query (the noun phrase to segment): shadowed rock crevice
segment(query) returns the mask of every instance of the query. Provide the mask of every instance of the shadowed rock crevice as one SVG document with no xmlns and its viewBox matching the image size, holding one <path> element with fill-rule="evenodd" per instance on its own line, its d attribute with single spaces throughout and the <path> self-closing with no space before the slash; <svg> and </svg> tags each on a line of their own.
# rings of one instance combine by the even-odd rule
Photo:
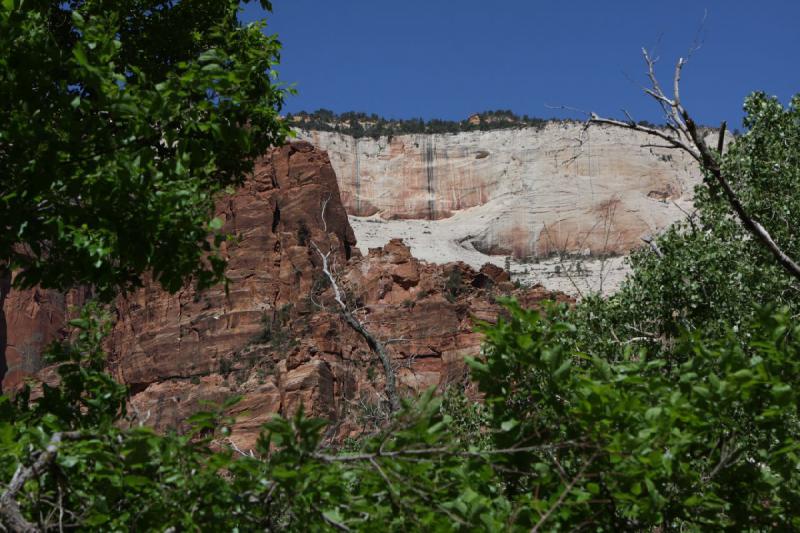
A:
<svg viewBox="0 0 800 533">
<path fill-rule="evenodd" d="M 280 224 L 280 209 L 276 202 L 276 204 L 273 211 L 273 215 L 271 228 L 272 234 L 276 233 L 278 228 Z"/>
<path fill-rule="evenodd" d="M 435 195 L 435 174 L 434 170 L 435 150 L 432 137 L 426 135 L 424 144 L 425 148 L 424 153 L 424 163 L 426 176 L 428 199 L 428 216 L 429 220 L 435 220 L 435 212 L 436 208 Z"/>
<path fill-rule="evenodd" d="M 3 393 L 3 389 L 2 384 L 8 369 L 6 357 L 6 352 L 8 336 L 6 315 L 4 307 L 6 296 L 10 290 L 11 280 L 10 272 L 4 268 L 0 268 L 0 393 Z"/>
</svg>

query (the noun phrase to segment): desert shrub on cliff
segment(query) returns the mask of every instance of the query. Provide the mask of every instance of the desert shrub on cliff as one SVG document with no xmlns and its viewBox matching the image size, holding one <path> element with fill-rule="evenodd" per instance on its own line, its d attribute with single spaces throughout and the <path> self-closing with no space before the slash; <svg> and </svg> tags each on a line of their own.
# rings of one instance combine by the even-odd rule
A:
<svg viewBox="0 0 800 533">
<path fill-rule="evenodd" d="M 444 293 L 445 297 L 450 303 L 454 303 L 457 299 L 466 289 L 461 271 L 458 267 L 453 267 L 448 273 L 447 277 L 444 284 Z"/>
<path fill-rule="evenodd" d="M 531 127 L 539 129 L 551 122 L 569 122 L 569 119 L 544 119 L 525 115 L 521 117 L 508 110 L 487 111 L 473 115 L 470 119 L 458 121 L 436 119 L 424 120 L 420 118 L 404 119 L 387 119 L 374 114 L 369 115 L 359 112 L 346 112 L 339 115 L 325 108 L 312 112 L 303 111 L 287 115 L 287 121 L 302 129 L 321 131 L 335 131 L 358 138 L 365 137 L 376 139 L 383 136 L 391 137 L 395 135 L 410 134 L 432 134 L 455 133 L 470 131 L 489 131 L 499 129 Z"/>
</svg>

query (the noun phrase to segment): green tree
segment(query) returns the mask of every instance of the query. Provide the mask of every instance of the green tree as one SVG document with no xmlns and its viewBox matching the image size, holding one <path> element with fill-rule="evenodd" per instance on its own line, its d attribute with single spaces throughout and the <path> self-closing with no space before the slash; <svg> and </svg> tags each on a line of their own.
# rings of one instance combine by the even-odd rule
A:
<svg viewBox="0 0 800 533">
<path fill-rule="evenodd" d="M 519 449 L 526 453 L 497 454 L 493 468 L 503 479 L 506 497 L 520 510 L 514 524 L 525 529 L 560 530 L 584 525 L 603 531 L 681 530 L 773 528 L 792 530 L 800 526 L 794 510 L 800 503 L 799 441 L 797 382 L 800 347 L 800 330 L 784 310 L 761 309 L 757 317 L 737 330 L 681 332 L 669 346 L 638 348 L 619 343 L 613 358 L 591 351 L 578 332 L 581 324 L 568 309 L 550 308 L 546 319 L 534 311 L 524 310 L 509 302 L 509 318 L 487 329 L 486 361 L 473 361 L 474 372 L 486 401 L 494 450 Z"/>
<path fill-rule="evenodd" d="M 677 129 L 684 128 L 683 139 L 698 139 L 697 148 L 688 147 L 689 153 L 698 158 L 705 174 L 704 183 L 695 190 L 695 213 L 684 221 L 672 227 L 656 240 L 658 255 L 645 248 L 630 257 L 633 273 L 615 296 L 605 300 L 598 298 L 582 308 L 586 313 L 585 334 L 611 347 L 619 340 L 629 340 L 638 344 L 662 345 L 683 330 L 716 328 L 721 333 L 729 326 L 737 327 L 752 321 L 761 305 L 771 302 L 796 312 L 800 304 L 800 279 L 789 263 L 800 256 L 800 239 L 795 229 L 800 217 L 800 94 L 785 107 L 775 98 L 756 91 L 745 100 L 744 132 L 726 147 L 721 141 L 726 129 L 723 123 L 716 149 L 708 147 L 688 114 L 677 101 L 683 117 L 672 125 Z M 655 131 L 651 127 L 594 117 L 595 121 L 661 135 L 670 130 Z M 602 332 L 613 331 L 612 338 Z"/>
<path fill-rule="evenodd" d="M 527 456 L 507 456 L 505 478 L 511 500 L 522 503 L 531 493 L 529 524 L 553 528 L 589 524 L 611 530 L 674 529 L 797 529 L 795 512 L 800 494 L 797 475 L 798 417 L 796 400 L 792 399 L 797 351 L 798 279 L 787 259 L 800 257 L 795 227 L 800 217 L 798 179 L 800 164 L 800 98 L 795 97 L 787 107 L 759 92 L 745 101 L 745 133 L 726 146 L 723 142 L 724 123 L 715 149 L 709 147 L 676 95 L 668 98 L 656 87 L 653 91 L 668 113 L 673 130 L 596 117 L 590 121 L 647 132 L 698 158 L 706 180 L 695 192 L 697 212 L 656 239 L 657 253 L 645 248 L 631 255 L 633 273 L 614 297 L 589 297 L 570 310 L 551 308 L 546 318 L 511 305 L 509 320 L 487 329 L 486 360 L 474 364 L 490 410 L 496 447 L 528 445 L 542 449 Z"/>
<path fill-rule="evenodd" d="M 303 411 L 268 422 L 254 451 L 244 453 L 232 444 L 226 412 L 235 397 L 215 411 L 195 414 L 188 433 L 157 435 L 126 411 L 127 391 L 105 372 L 104 338 L 110 327 L 107 313 L 92 303 L 72 323 L 68 341 L 53 345 L 46 354 L 59 378 L 33 398 L 27 392 L 0 400 L 0 525 L 9 530 L 338 530 L 535 531 L 591 528 L 598 531 L 800 529 L 800 439 L 800 326 L 796 325 L 797 283 L 740 213 L 762 223 L 782 252 L 797 257 L 800 155 L 798 98 L 787 108 L 759 93 L 746 100 L 746 132 L 724 153 L 702 158 L 708 179 L 697 195 L 698 216 L 659 238 L 660 255 L 642 251 L 633 256 L 634 274 L 618 294 L 607 300 L 592 297 L 571 308 L 551 306 L 542 315 L 506 300 L 506 317 L 482 328 L 487 338 L 482 357 L 470 362 L 485 406 L 473 407 L 452 397 L 436 398 L 432 391 L 405 403 L 384 428 L 341 451 L 324 439 L 326 422 L 305 417 Z M 268 76 L 277 57 L 277 41 L 235 21 L 237 3 L 161 4 L 84 2 L 51 4 L 3 1 L 0 84 L 20 107 L 4 106 L 0 157 L 18 180 L 3 178 L 1 224 L 13 234 L 1 236 L 6 266 L 23 269 L 18 283 L 63 287 L 79 282 L 96 286 L 104 296 L 135 286 L 150 269 L 167 289 L 177 288 L 191 275 L 210 282 L 223 265 L 201 261 L 213 249 L 206 237 L 219 223 L 208 221 L 214 194 L 241 177 L 257 152 L 286 133 L 276 115 L 283 93 Z M 22 59 L 45 72 L 35 80 L 21 68 Z M 741 205 L 732 202 L 713 169 L 725 177 Z M 137 223 L 142 235 L 129 234 Z"/>
<path fill-rule="evenodd" d="M 220 228 L 219 221 L 211 219 L 215 194 L 240 181 L 266 147 L 282 142 L 288 130 L 278 116 L 286 91 L 277 84 L 274 70 L 281 46 L 276 37 L 263 34 L 264 23 L 242 26 L 237 18 L 238 1 L 171 2 L 78 0 L 64 2 L 8 0 L 0 3 L 0 212 L 0 265 L 18 272 L 17 285 L 68 288 L 77 284 L 92 284 L 104 297 L 140 285 L 142 273 L 149 272 L 168 290 L 176 291 L 190 274 L 203 284 L 219 279 L 224 265 L 206 235 Z"/>
</svg>

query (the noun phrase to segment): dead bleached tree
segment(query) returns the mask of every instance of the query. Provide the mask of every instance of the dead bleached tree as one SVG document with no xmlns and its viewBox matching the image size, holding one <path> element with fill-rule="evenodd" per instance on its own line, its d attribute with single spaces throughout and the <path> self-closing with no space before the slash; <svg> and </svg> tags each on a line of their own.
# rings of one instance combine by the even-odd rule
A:
<svg viewBox="0 0 800 533">
<path fill-rule="evenodd" d="M 652 57 L 647 50 L 643 49 L 643 57 L 647 67 L 650 87 L 644 88 L 645 93 L 654 99 L 662 108 L 666 121 L 666 128 L 660 129 L 638 124 L 625 112 L 627 121 L 602 117 L 590 112 L 589 124 L 603 124 L 642 132 L 650 136 L 661 139 L 667 144 L 657 146 L 664 148 L 672 148 L 682 150 L 698 162 L 711 178 L 710 186 L 716 186 L 721 189 L 727 201 L 742 224 L 755 239 L 768 250 L 789 275 L 800 281 L 800 266 L 780 248 L 766 229 L 749 214 L 723 174 L 720 161 L 724 146 L 724 140 L 727 123 L 721 124 L 715 150 L 709 147 L 702 133 L 682 103 L 680 95 L 680 85 L 682 70 L 688 61 L 684 58 L 679 58 L 674 69 L 672 95 L 668 96 L 661 87 L 655 72 L 656 58 Z"/>
<path fill-rule="evenodd" d="M 383 367 L 385 378 L 385 391 L 392 413 L 400 410 L 400 402 L 396 382 L 396 373 L 386 347 L 386 343 L 382 342 L 373 334 L 367 328 L 350 309 L 347 304 L 334 272 L 334 266 L 331 259 L 332 250 L 330 248 L 324 253 L 312 239 L 310 243 L 319 256 L 322 262 L 322 270 L 333 290 L 335 302 L 341 315 L 349 326 L 363 338 L 372 352 L 379 358 Z M 324 231 L 327 235 L 327 225 L 325 212 L 330 196 L 322 202 L 321 217 Z"/>
<path fill-rule="evenodd" d="M 31 457 L 32 461 L 29 466 L 24 466 L 21 461 L 6 489 L 0 494 L 0 529 L 18 532 L 37 532 L 47 528 L 42 528 L 30 522 L 23 516 L 16 498 L 23 489 L 26 483 L 41 476 L 51 465 L 56 458 L 59 448 L 63 441 L 80 439 L 84 436 L 79 431 L 54 433 L 44 451 L 34 451 Z M 62 524 L 64 510 L 59 508 L 59 524 Z"/>
</svg>

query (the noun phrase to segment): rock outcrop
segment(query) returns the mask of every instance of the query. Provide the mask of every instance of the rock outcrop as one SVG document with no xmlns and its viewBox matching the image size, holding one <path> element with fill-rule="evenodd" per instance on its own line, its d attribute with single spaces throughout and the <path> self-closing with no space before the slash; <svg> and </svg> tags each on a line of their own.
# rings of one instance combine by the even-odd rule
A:
<svg viewBox="0 0 800 533">
<path fill-rule="evenodd" d="M 518 290 L 504 268 L 502 254 L 522 258 L 558 255 L 557 270 L 565 253 L 600 256 L 601 289 L 606 256 L 627 253 L 646 234 L 653 234 L 682 215 L 697 175 L 695 167 L 677 152 L 641 146 L 648 140 L 636 134 L 573 124 L 550 124 L 545 127 L 455 134 L 411 135 L 358 140 L 335 133 L 301 133 L 328 152 L 301 141 L 268 152 L 239 190 L 219 200 L 216 212 L 233 238 L 222 246 L 229 262 L 228 284 L 197 293 L 191 286 L 171 296 L 152 283 L 116 302 L 117 322 L 108 343 L 111 371 L 131 388 L 130 409 L 139 420 L 160 429 L 185 427 L 187 417 L 206 404 L 238 395 L 243 398 L 230 412 L 235 421 L 231 438 L 242 448 L 252 447 L 261 425 L 275 413 L 290 414 L 300 407 L 334 422 L 331 433 L 342 437 L 368 428 L 385 414 L 383 368 L 362 337 L 340 317 L 321 269 L 320 252 L 328 253 L 338 282 L 358 319 L 389 348 L 401 394 L 466 382 L 465 356 L 478 354 L 482 337 L 473 330 L 474 319 L 494 320 L 501 311 L 493 297 L 507 293 L 534 307 L 542 298 L 568 300 L 563 293 L 550 292 L 540 285 Z M 0 282 L 0 377 L 5 391 L 16 389 L 25 377 L 36 374 L 42 367 L 40 352 L 47 343 L 62 336 L 70 307 L 85 300 L 85 290 L 62 294 L 46 290 L 9 291 L 9 278 Z M 568 277 L 572 284 L 592 269 L 579 265 Z M 538 261 L 530 267 L 534 280 L 548 280 Z"/>
<path fill-rule="evenodd" d="M 544 126 L 457 133 L 400 135 L 377 138 L 357 138 L 334 132 L 302 131 L 298 134 L 328 152 L 339 181 L 342 199 L 362 250 L 385 244 L 390 238 L 403 236 L 417 258 L 440 263 L 461 260 L 475 268 L 487 262 L 504 265 L 508 256 L 515 279 L 576 294 L 613 291 L 628 272 L 620 258 L 642 244 L 641 237 L 657 234 L 691 210 L 692 192 L 701 175 L 694 161 L 677 150 L 655 147 L 648 136 L 631 130 L 554 121 Z M 580 269 L 566 276 L 568 269 Z"/>
<path fill-rule="evenodd" d="M 160 429 L 184 429 L 188 416 L 211 403 L 220 403 L 237 394 L 243 399 L 229 411 L 235 420 L 231 437 L 240 448 L 252 448 L 263 423 L 276 413 L 288 415 L 303 405 L 307 412 L 333 421 L 331 436 L 345 437 L 379 423 L 386 410 L 383 367 L 362 337 L 343 320 L 332 300 L 332 291 L 321 271 L 320 252 L 328 253 L 338 283 L 359 320 L 389 348 L 401 394 L 412 394 L 427 388 L 466 384 L 465 356 L 479 354 L 481 338 L 473 329 L 474 319 L 495 320 L 500 310 L 493 295 L 514 293 L 531 306 L 546 298 L 568 300 L 564 295 L 551 293 L 540 287 L 516 289 L 504 270 L 488 264 L 478 272 L 462 262 L 439 265 L 418 261 L 398 238 L 361 255 L 339 194 L 336 177 L 327 155 L 306 142 L 297 142 L 272 151 L 257 163 L 255 173 L 233 194 L 218 201 L 217 215 L 225 221 L 224 231 L 234 236 L 223 250 L 228 259 L 228 285 L 197 292 L 190 286 L 171 296 L 152 283 L 116 302 L 117 320 L 108 344 L 111 372 L 131 389 L 130 410 L 139 421 Z M 8 282 L 0 295 L 8 333 L 3 336 L 7 364 L 5 391 L 18 387 L 23 377 L 35 374 L 42 367 L 38 356 L 44 344 L 62 335 L 70 304 L 80 303 L 81 294 L 64 295 L 40 290 L 8 292 Z"/>
<path fill-rule="evenodd" d="M 686 204 L 699 177 L 695 163 L 678 151 L 652 147 L 653 141 L 642 133 L 608 127 L 555 122 L 538 129 L 534 127 L 445 134 L 418 134 L 358 139 L 338 133 L 301 130 L 300 135 L 328 152 L 337 174 L 343 202 L 348 213 L 357 216 L 379 215 L 382 219 L 445 219 L 469 208 L 472 217 L 484 219 L 483 230 L 469 241 L 486 255 L 548 256 L 558 251 L 587 252 L 595 255 L 628 253 L 646 233 L 654 233 L 682 216 L 680 209 L 672 203 Z"/>
<path fill-rule="evenodd" d="M 11 290 L 12 277 L 8 274 L 0 277 L 0 391 L 15 391 L 27 376 L 33 375 L 43 368 L 42 352 L 47 345 L 63 336 L 67 320 L 71 317 L 71 310 L 83 303 L 87 295 L 85 290 L 75 290 L 64 294 L 56 291 L 37 288 L 21 290 Z"/>
<path fill-rule="evenodd" d="M 500 311 L 493 295 L 513 293 L 532 305 L 545 298 L 567 299 L 538 287 L 517 290 L 502 269 L 489 265 L 478 271 L 461 262 L 439 265 L 418 261 L 400 239 L 361 254 L 340 197 L 336 176 L 327 155 L 306 142 L 297 142 L 272 151 L 257 163 L 255 173 L 233 194 L 218 200 L 217 215 L 225 222 L 224 231 L 234 236 L 222 249 L 228 259 L 228 285 L 197 292 L 190 286 L 172 296 L 151 283 L 115 303 L 117 320 L 108 344 L 111 373 L 131 388 L 130 410 L 139 421 L 160 429 L 183 429 L 190 414 L 238 394 L 243 399 L 229 411 L 235 420 L 230 438 L 244 450 L 253 446 L 261 425 L 276 413 L 288 415 L 303 405 L 307 412 L 333 421 L 331 436 L 345 437 L 378 423 L 386 410 L 383 367 L 362 337 L 343 320 L 332 300 L 332 292 L 321 272 L 320 251 L 329 252 L 338 283 L 359 320 L 389 348 L 401 394 L 411 394 L 432 386 L 465 385 L 464 356 L 479 353 L 481 338 L 473 329 L 474 319 L 494 320 Z M 62 335 L 70 304 L 80 303 L 81 294 L 60 295 L 51 291 L 8 291 L 7 279 L 0 296 L 8 333 L 1 332 L 10 371 L 5 374 L 5 391 L 18 387 L 22 379 L 40 370 L 39 352 L 44 344 Z"/>
</svg>

